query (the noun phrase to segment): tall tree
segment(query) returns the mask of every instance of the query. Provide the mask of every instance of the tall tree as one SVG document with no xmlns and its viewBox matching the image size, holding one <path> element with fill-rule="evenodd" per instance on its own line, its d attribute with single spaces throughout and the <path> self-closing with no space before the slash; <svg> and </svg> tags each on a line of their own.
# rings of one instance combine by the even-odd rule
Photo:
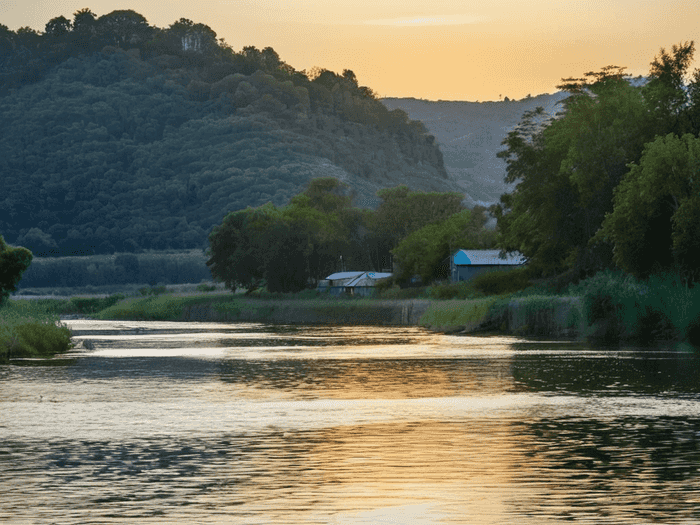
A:
<svg viewBox="0 0 700 525">
<path fill-rule="evenodd" d="M 606 218 L 597 237 L 613 244 L 615 261 L 619 267 L 643 279 L 656 271 L 678 270 L 694 281 L 700 278 L 700 186 L 698 171 L 700 167 L 700 139 L 688 134 L 680 138 L 672 133 L 664 137 L 658 137 L 646 146 L 640 162 L 631 165 L 631 169 L 615 192 L 614 209 Z"/>
</svg>

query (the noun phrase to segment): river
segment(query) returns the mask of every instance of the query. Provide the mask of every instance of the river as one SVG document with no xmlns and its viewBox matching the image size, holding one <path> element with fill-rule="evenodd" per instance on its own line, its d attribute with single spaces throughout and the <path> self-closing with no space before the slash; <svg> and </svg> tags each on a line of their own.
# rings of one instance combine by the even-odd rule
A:
<svg viewBox="0 0 700 525">
<path fill-rule="evenodd" d="M 665 348 L 594 348 L 579 343 L 523 340 L 518 338 L 450 336 L 410 327 L 321 326 L 68 320 L 76 341 L 86 340 L 85 347 L 55 362 L 26 362 L 0 366 L 0 522 L 16 524 L 211 523 L 272 524 L 322 523 L 345 524 L 536 524 L 575 521 L 581 523 L 700 523 L 700 356 L 681 346 Z"/>
</svg>

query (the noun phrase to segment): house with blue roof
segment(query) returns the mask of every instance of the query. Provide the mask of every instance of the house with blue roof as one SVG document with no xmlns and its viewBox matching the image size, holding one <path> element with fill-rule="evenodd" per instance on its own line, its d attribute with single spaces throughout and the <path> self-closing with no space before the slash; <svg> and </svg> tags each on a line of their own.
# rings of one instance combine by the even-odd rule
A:
<svg viewBox="0 0 700 525">
<path fill-rule="evenodd" d="M 507 253 L 502 256 L 500 250 L 465 250 L 461 249 L 454 252 L 450 258 L 451 282 L 468 281 L 477 275 L 489 271 L 510 269 L 525 265 L 528 260 L 518 252 L 513 252 Z"/>
</svg>

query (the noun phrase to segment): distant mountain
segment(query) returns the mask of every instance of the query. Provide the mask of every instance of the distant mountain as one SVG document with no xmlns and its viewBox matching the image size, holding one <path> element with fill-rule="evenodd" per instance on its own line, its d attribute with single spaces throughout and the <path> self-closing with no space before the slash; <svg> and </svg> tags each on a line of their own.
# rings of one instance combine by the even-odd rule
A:
<svg viewBox="0 0 700 525">
<path fill-rule="evenodd" d="M 390 109 L 400 109 L 406 112 L 410 119 L 421 121 L 435 138 L 442 152 L 446 169 L 461 191 L 465 192 L 471 204 L 488 205 L 497 201 L 501 194 L 510 189 L 504 181 L 506 164 L 495 155 L 504 148 L 500 143 L 519 122 L 524 112 L 541 106 L 552 115 L 562 108 L 558 103 L 568 95 L 561 92 L 553 94 L 545 94 L 516 101 L 485 102 L 433 101 L 410 98 L 385 98 L 381 101 Z"/>
</svg>

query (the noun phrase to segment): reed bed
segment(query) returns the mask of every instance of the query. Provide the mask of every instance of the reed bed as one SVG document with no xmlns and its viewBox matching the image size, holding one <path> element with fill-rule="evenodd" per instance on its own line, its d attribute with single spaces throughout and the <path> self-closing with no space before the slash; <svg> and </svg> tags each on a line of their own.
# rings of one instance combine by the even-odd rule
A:
<svg viewBox="0 0 700 525">
<path fill-rule="evenodd" d="M 0 310 L 0 361 L 4 362 L 18 358 L 44 358 L 66 352 L 72 347 L 70 330 L 65 326 L 61 324 L 57 315 L 53 313 L 48 305 L 27 301 L 15 301 L 9 300 Z"/>
</svg>

